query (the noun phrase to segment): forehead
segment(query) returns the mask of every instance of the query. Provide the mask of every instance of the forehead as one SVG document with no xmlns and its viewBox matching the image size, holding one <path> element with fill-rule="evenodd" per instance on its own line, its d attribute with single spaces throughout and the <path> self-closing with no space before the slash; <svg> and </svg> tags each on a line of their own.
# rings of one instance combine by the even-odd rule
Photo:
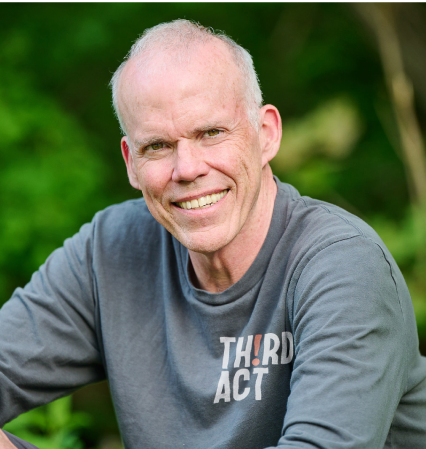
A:
<svg viewBox="0 0 426 449">
<path fill-rule="evenodd" d="M 179 54 L 168 51 L 161 51 L 153 52 L 144 58 L 130 60 L 124 69 L 120 81 L 118 96 L 118 103 L 120 111 L 129 130 L 142 123 L 148 127 L 155 122 L 171 121 L 175 122 L 210 118 L 214 120 L 216 116 L 221 115 L 225 112 L 229 115 L 241 109 L 243 101 L 243 92 L 241 76 L 229 50 L 224 44 L 216 39 L 217 42 L 213 41 L 200 45 L 185 52 L 182 59 Z"/>
</svg>

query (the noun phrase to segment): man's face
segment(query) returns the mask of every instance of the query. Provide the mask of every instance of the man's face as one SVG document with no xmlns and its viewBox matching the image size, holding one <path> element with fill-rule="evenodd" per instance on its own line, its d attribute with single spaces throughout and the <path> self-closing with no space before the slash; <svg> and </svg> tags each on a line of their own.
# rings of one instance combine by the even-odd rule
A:
<svg viewBox="0 0 426 449">
<path fill-rule="evenodd" d="M 120 84 L 119 105 L 129 134 L 122 139 L 122 148 L 131 184 L 142 191 L 147 205 L 153 216 L 186 247 L 197 252 L 212 252 L 223 248 L 255 220 L 258 209 L 257 200 L 261 186 L 262 167 L 268 162 L 263 160 L 259 134 L 250 123 L 245 110 L 239 73 L 223 44 L 208 43 L 194 51 L 188 64 L 175 63 L 165 54 L 160 54 L 150 59 L 147 65 L 140 66 L 140 61 L 131 59 L 124 70 Z"/>
</svg>

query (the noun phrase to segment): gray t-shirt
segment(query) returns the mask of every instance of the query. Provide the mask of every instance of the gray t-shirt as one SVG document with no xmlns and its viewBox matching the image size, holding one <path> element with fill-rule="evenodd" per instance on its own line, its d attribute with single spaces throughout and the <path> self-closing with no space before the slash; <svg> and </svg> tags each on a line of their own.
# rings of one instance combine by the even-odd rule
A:
<svg viewBox="0 0 426 449">
<path fill-rule="evenodd" d="M 300 196 L 294 188 L 277 180 L 278 192 L 269 233 L 257 257 L 242 279 L 222 293 L 213 294 L 194 288 L 188 277 L 188 251 L 150 215 L 143 198 L 107 208 L 52 254 L 24 289 L 18 289 L 0 312 L 0 425 L 29 409 L 69 393 L 82 385 L 108 378 L 125 449 L 193 448 L 226 449 L 301 448 L 420 449 L 426 447 L 426 361 L 419 353 L 415 319 L 409 293 L 398 267 L 377 234 L 362 220 L 330 204 Z"/>
</svg>

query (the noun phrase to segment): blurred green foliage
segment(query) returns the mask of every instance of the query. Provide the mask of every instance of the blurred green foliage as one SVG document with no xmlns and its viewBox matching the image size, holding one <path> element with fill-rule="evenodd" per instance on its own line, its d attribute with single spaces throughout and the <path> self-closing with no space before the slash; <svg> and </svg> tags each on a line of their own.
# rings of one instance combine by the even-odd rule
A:
<svg viewBox="0 0 426 449">
<path fill-rule="evenodd" d="M 71 409 L 71 395 L 60 399 L 19 416 L 19 417 L 4 426 L 4 429 L 20 438 L 31 442 L 35 445 L 43 449 L 84 449 L 84 444 L 78 436 L 78 431 L 83 427 L 89 427 L 92 418 L 87 413 L 81 412 L 73 412 Z"/>
<path fill-rule="evenodd" d="M 397 128 L 387 91 L 374 38 L 350 4 L 208 3 L 40 4 L 2 3 L 0 7 L 0 206 L 0 304 L 7 300 L 17 286 L 22 286 L 53 249 L 59 246 L 98 210 L 110 204 L 140 196 L 128 184 L 119 148 L 120 132 L 110 105 L 109 79 L 134 41 L 146 27 L 178 18 L 191 19 L 224 31 L 252 53 L 266 101 L 277 106 L 283 118 L 283 143 L 272 168 L 281 180 L 292 183 L 301 193 L 334 203 L 358 215 L 372 225 L 383 239 L 396 259 L 408 283 L 414 302 L 422 348 L 426 348 L 426 221 L 424 212 L 411 206 Z M 43 448 L 91 447 L 117 449 L 121 443 L 101 436 L 117 432 L 113 419 L 105 416 L 104 390 L 95 396 L 90 388 L 76 393 L 74 403 L 91 412 L 92 423 L 66 399 L 26 414 L 9 424 L 9 430 Z M 408 69 L 421 65 L 425 43 L 416 27 L 425 28 L 426 7 L 419 5 L 400 5 L 399 26 Z M 417 112 L 423 131 L 426 123 L 426 96 L 417 98 Z M 415 95 L 426 91 L 426 81 L 413 72 Z M 407 45 L 414 36 L 417 45 Z M 91 398 L 87 403 L 82 398 L 86 395 Z"/>
<path fill-rule="evenodd" d="M 91 151 L 93 145 L 81 125 L 53 99 L 36 91 L 21 74 L 12 72 L 0 74 L 0 282 L 0 298 L 6 299 L 10 291 L 30 275 L 63 240 L 65 236 L 74 234 L 81 224 L 90 219 L 96 204 L 101 207 L 107 204 L 106 198 L 102 202 L 102 187 L 105 181 L 106 164 L 98 153 Z M 85 208 L 89 197 L 91 207 L 88 212 Z"/>
</svg>

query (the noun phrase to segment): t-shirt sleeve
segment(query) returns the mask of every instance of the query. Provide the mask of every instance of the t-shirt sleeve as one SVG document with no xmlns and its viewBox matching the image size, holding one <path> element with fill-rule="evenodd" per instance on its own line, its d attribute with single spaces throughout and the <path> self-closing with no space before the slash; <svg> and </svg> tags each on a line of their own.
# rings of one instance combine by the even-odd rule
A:
<svg viewBox="0 0 426 449">
<path fill-rule="evenodd" d="M 104 373 L 95 330 L 96 310 L 95 281 L 92 269 L 92 238 L 93 224 L 87 224 L 71 239 L 66 240 L 63 247 L 55 251 L 32 277 L 31 281 L 23 288 L 18 288 L 10 300 L 0 309 L 0 426 L 22 413 L 37 406 L 47 403 L 72 392 L 80 386 L 103 379 Z"/>
<path fill-rule="evenodd" d="M 379 245 L 366 238 L 359 236 L 334 243 L 317 252 L 308 262 L 301 273 L 294 294 L 294 306 L 292 313 L 295 350 L 295 357 L 282 437 L 278 444 L 278 448 L 355 449 L 379 449 L 384 447 L 396 408 L 405 388 L 407 373 L 407 347 L 412 347 L 406 327 L 397 285 L 389 260 Z"/>
</svg>

